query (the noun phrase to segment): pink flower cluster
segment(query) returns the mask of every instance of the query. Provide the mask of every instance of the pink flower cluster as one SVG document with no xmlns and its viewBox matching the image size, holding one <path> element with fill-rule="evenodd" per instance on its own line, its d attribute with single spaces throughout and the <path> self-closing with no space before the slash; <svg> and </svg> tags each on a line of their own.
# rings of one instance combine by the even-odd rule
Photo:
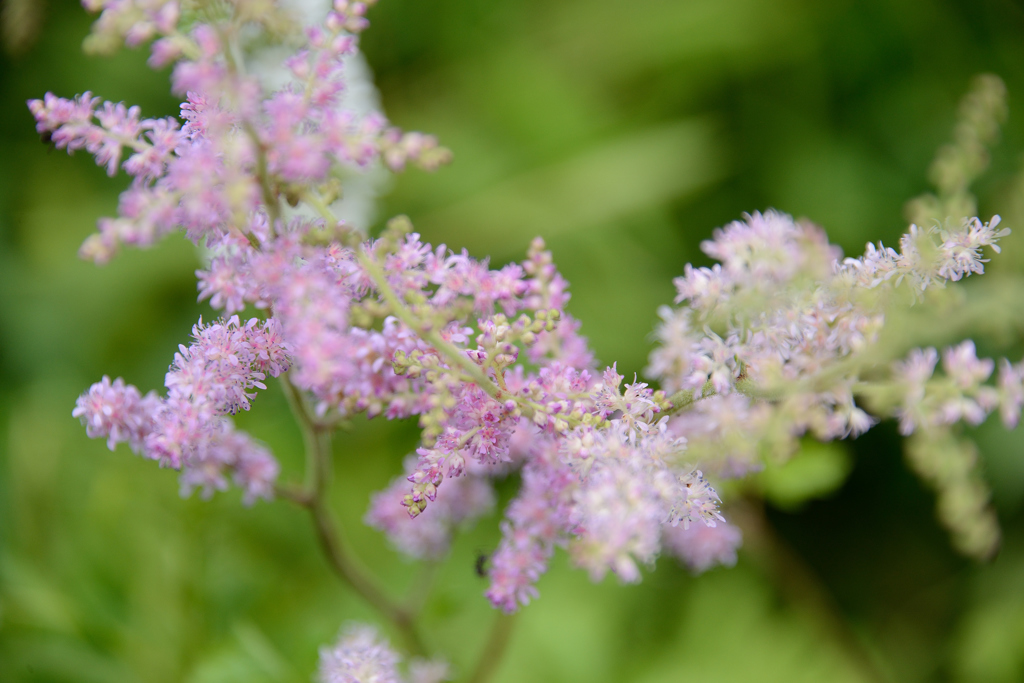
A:
<svg viewBox="0 0 1024 683">
<path fill-rule="evenodd" d="M 373 495 L 365 520 L 368 525 L 385 533 L 397 550 L 412 558 L 436 560 L 443 558 L 448 552 L 453 535 L 462 525 L 490 512 L 495 507 L 495 494 L 488 477 L 481 471 L 486 468 L 469 466 L 480 472 L 455 479 L 447 484 L 432 505 L 414 518 L 410 516 L 406 508 L 396 503 L 406 495 L 409 489 L 408 474 L 395 478 L 387 488 Z M 412 471 L 416 461 L 407 462 L 407 471 Z"/>
<path fill-rule="evenodd" d="M 188 347 L 182 346 L 166 376 L 167 397 L 161 399 L 151 392 L 145 396 L 119 378 L 112 383 L 106 376 L 78 399 L 73 415 L 80 418 L 91 438 L 106 438 L 109 449 L 124 441 L 134 451 L 180 471 L 183 494 L 200 487 L 205 495 L 227 488 L 229 474 L 244 491 L 246 501 L 271 497 L 279 466 L 267 450 L 242 433 L 236 431 L 225 416 L 249 407 L 256 388 L 265 388 L 263 381 L 268 374 L 276 377 L 289 368 L 288 346 L 281 337 L 278 324 L 273 319 L 263 322 L 253 319 L 243 325 L 236 316 L 227 321 L 193 327 L 194 342 Z"/>
<path fill-rule="evenodd" d="M 81 397 L 75 411 L 92 437 L 104 437 L 181 471 L 182 490 L 219 491 L 232 476 L 250 498 L 270 496 L 278 468 L 270 454 L 233 428 L 228 415 L 247 408 L 266 378 L 282 375 L 311 402 L 322 425 L 357 414 L 418 419 L 424 436 L 403 477 L 375 496 L 366 522 L 385 531 L 398 549 L 421 559 L 443 556 L 456 529 L 494 507 L 491 480 L 520 467 L 524 486 L 507 510 L 502 542 L 492 558 L 490 599 L 508 612 L 529 600 L 555 546 L 567 546 L 575 562 L 597 579 L 611 571 L 627 582 L 640 579 L 639 565 L 653 562 L 670 528 L 721 524 L 717 495 L 685 453 L 685 444 L 660 419 L 669 402 L 641 381 L 625 386 L 613 366 L 597 378 L 594 357 L 567 311 L 568 287 L 539 238 L 522 262 L 491 268 L 487 261 L 423 242 L 406 219 L 396 219 L 374 240 L 333 216 L 342 168 L 378 163 L 397 170 L 412 162 L 430 170 L 449 156 L 431 137 L 392 130 L 380 114 L 360 116 L 340 108 L 347 59 L 354 55 L 367 4 L 338 0 L 322 24 L 299 31 L 282 11 L 249 8 L 247 0 L 234 0 L 185 27 L 177 3 L 154 0 L 95 0 L 97 40 L 137 42 L 154 37 L 152 62 L 173 65 L 173 87 L 187 98 L 181 107 L 182 122 L 141 119 L 138 109 L 99 101 L 88 93 L 71 102 L 49 94 L 29 104 L 39 131 L 67 150 L 87 149 L 112 175 L 120 164 L 134 180 L 122 197 L 118 218 L 103 219 L 82 255 L 102 263 L 124 244 L 144 246 L 179 228 L 209 251 L 209 264 L 198 272 L 199 297 L 231 317 L 250 306 L 265 312 L 263 321 L 230 319 L 193 328 L 194 343 L 180 349 L 167 376 L 165 399 L 106 378 Z M 288 82 L 272 91 L 243 67 L 254 24 L 300 44 L 284 62 Z M 728 562 L 739 538 L 714 555 Z"/>
<path fill-rule="evenodd" d="M 100 263 L 108 261 L 122 245 L 149 246 L 168 233 L 182 227 L 193 241 L 219 243 L 228 237 L 253 236 L 251 218 L 270 195 L 312 193 L 319 200 L 330 191 L 320 186 L 344 166 L 365 166 L 379 159 L 396 171 L 411 163 L 433 169 L 451 156 L 428 135 L 400 133 L 377 112 L 361 116 L 340 108 L 344 58 L 357 50 L 356 34 L 365 24 L 366 3 L 338 0 L 323 24 L 300 31 L 281 10 L 246 12 L 242 6 L 221 24 L 195 23 L 187 33 L 182 26 L 178 3 L 159 0 L 87 0 L 86 6 L 103 12 L 93 31 L 105 41 L 121 39 L 133 45 L 156 35 L 164 36 L 152 46 L 155 66 L 174 62 L 173 90 L 187 96 L 181 108 L 184 127 L 171 119 L 141 119 L 139 108 L 104 102 L 87 92 L 71 101 L 47 93 L 43 99 L 28 102 L 39 132 L 70 152 L 84 147 L 114 176 L 125 147 L 134 153 L 121 165 L 134 181 L 121 197 L 118 217 L 99 221 L 99 231 L 82 245 L 81 256 Z M 291 33 L 306 45 L 286 62 L 293 80 L 277 91 L 266 93 L 261 83 L 238 63 L 244 38 L 256 18 L 277 32 Z"/>
</svg>

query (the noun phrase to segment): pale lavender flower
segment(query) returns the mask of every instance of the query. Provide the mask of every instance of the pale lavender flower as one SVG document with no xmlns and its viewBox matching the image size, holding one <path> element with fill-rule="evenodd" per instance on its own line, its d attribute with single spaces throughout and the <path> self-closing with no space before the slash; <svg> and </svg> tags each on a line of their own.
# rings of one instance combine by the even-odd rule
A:
<svg viewBox="0 0 1024 683">
<path fill-rule="evenodd" d="M 990 377 L 994 369 L 994 362 L 990 359 L 978 359 L 973 340 L 966 340 L 957 346 L 948 348 L 943 354 L 943 368 L 947 375 L 951 377 L 961 389 L 968 389 L 979 385 Z"/>
<path fill-rule="evenodd" d="M 106 168 L 108 175 L 115 176 L 121 160 L 123 149 L 127 146 L 135 152 L 124 164 L 125 170 L 132 176 L 144 181 L 153 179 L 160 175 L 168 160 L 182 139 L 178 124 L 172 119 L 140 119 L 140 110 L 138 106 L 128 107 L 121 103 L 104 102 L 87 92 L 70 101 L 46 92 L 43 100 L 31 100 L 27 105 L 37 121 L 37 131 L 49 135 L 54 145 L 72 152 L 83 148 L 96 157 L 97 164 Z"/>
<path fill-rule="evenodd" d="M 351 625 L 343 631 L 334 647 L 321 647 L 319 654 L 319 666 L 317 676 L 318 683 L 399 683 L 403 680 L 398 671 L 399 656 L 385 639 L 380 636 L 373 627 L 362 625 Z"/>
<path fill-rule="evenodd" d="M 505 513 L 506 519 L 501 525 L 502 541 L 491 557 L 491 566 L 488 573 L 491 582 L 485 594 L 494 606 L 510 614 L 539 596 L 535 584 L 546 570 L 555 547 L 566 543 L 573 526 L 570 520 L 570 487 L 574 478 L 568 470 L 557 466 L 554 445 L 537 445 L 534 456 L 524 467 L 522 474 L 522 486 L 517 496 L 509 505 Z"/>
<path fill-rule="evenodd" d="M 414 659 L 409 663 L 409 667 L 408 677 L 409 683 L 441 683 L 445 681 L 453 680 L 451 668 L 446 661 L 438 660 L 424 660 Z"/>
<path fill-rule="evenodd" d="M 666 549 L 681 560 L 694 574 L 700 574 L 717 565 L 734 566 L 737 560 L 737 550 L 742 542 L 742 532 L 735 526 L 722 521 L 714 526 L 700 524 L 687 526 L 680 525 L 674 526 L 668 525 L 662 526 L 663 537 L 662 542 Z"/>
</svg>

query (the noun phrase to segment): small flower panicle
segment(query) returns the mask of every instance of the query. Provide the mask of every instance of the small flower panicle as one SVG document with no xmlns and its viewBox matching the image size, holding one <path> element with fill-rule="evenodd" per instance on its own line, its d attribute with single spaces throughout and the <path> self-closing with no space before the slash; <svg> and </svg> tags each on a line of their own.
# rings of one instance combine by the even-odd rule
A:
<svg viewBox="0 0 1024 683">
<path fill-rule="evenodd" d="M 508 506 L 502 526 L 502 541 L 491 557 L 491 566 L 488 572 L 490 584 L 485 594 L 494 606 L 509 614 L 539 596 L 536 583 L 547 570 L 548 562 L 556 547 L 566 545 L 574 527 L 571 518 L 572 486 L 575 478 L 567 468 L 560 466 L 557 456 L 557 445 L 549 439 L 534 440 L 529 459 L 522 469 L 522 486 L 517 496 Z"/>
<path fill-rule="evenodd" d="M 403 680 L 398 671 L 400 657 L 380 635 L 372 627 L 361 625 L 352 625 L 347 628 L 333 647 L 321 647 L 317 678 L 320 683 L 399 683 Z"/>
<path fill-rule="evenodd" d="M 934 348 L 912 350 L 906 359 L 893 363 L 893 375 L 897 380 L 894 389 L 902 393 L 902 402 L 894 411 L 899 420 L 901 434 L 908 436 L 921 428 L 926 430 L 962 422 L 976 426 L 986 419 L 989 413 L 998 408 L 1007 424 L 1012 426 L 1016 393 L 1021 387 L 1020 379 L 1015 377 L 1009 362 L 1004 359 L 1001 367 L 1012 370 L 1001 373 L 999 389 L 986 384 L 996 366 L 993 360 L 978 359 L 973 341 L 967 340 L 958 345 L 945 349 L 942 354 L 943 376 L 933 376 L 939 355 Z"/>
<path fill-rule="evenodd" d="M 122 167 L 133 177 L 148 180 L 161 175 L 168 159 L 182 141 L 182 135 L 177 122 L 171 118 L 157 119 L 141 119 L 139 107 L 104 101 L 87 92 L 70 101 L 47 92 L 43 100 L 32 100 L 28 105 L 37 122 L 37 132 L 49 136 L 50 141 L 59 149 L 67 149 L 69 153 L 83 148 L 96 157 L 97 164 L 105 168 L 109 176 L 115 176 L 126 147 L 134 153 L 126 159 Z"/>
<path fill-rule="evenodd" d="M 335 200 L 344 168 L 363 168 L 378 161 L 397 171 L 411 164 L 433 170 L 451 158 L 432 136 L 396 130 L 379 112 L 359 113 L 340 107 L 346 79 L 345 61 L 357 51 L 357 34 L 367 26 L 364 15 L 369 3 L 338 0 L 324 21 L 303 31 L 289 14 L 274 3 L 236 2 L 202 13 L 209 21 L 185 25 L 179 3 L 162 0 L 85 0 L 86 8 L 102 12 L 89 43 L 95 50 L 110 51 L 123 41 L 132 46 L 156 37 L 151 61 L 155 67 L 173 63 L 174 90 L 187 97 L 182 106 L 183 127 L 171 119 L 143 119 L 138 108 L 102 101 L 88 92 L 70 101 L 47 93 L 43 99 L 28 102 L 39 132 L 70 152 L 84 147 L 113 176 L 120 165 L 134 180 L 121 199 L 118 217 L 101 219 L 98 232 L 83 244 L 80 255 L 101 264 L 111 259 L 123 245 L 146 247 L 180 228 L 196 243 L 204 240 L 219 244 L 228 236 L 245 237 L 257 245 L 263 237 L 250 230 L 250 220 L 272 194 L 282 193 L 289 203 L 325 207 Z M 249 35 L 256 26 L 287 41 L 304 43 L 286 63 L 292 80 L 273 90 L 242 67 Z M 233 312 L 238 310 L 238 295 L 227 298 Z M 277 215 L 271 221 L 270 232 L 277 231 Z M 121 164 L 126 147 L 131 155 Z"/>
<path fill-rule="evenodd" d="M 880 242 L 877 249 L 869 244 L 865 256 L 859 259 L 848 258 L 837 269 L 837 275 L 850 279 L 862 286 L 874 287 L 893 278 L 898 285 L 905 279 L 919 296 L 930 287 L 942 287 L 946 281 L 957 281 L 972 274 L 982 274 L 988 259 L 983 258 L 983 247 L 990 247 L 996 254 L 1000 252 L 999 239 L 1011 233 L 1008 228 L 998 229 L 1001 220 L 998 214 L 985 224 L 977 217 L 965 219 L 958 225 L 920 227 L 913 224 L 900 241 L 900 253 L 884 247 Z"/>
<path fill-rule="evenodd" d="M 344 629 L 333 647 L 320 647 L 319 664 L 316 680 L 320 683 L 440 683 L 451 680 L 449 667 L 445 661 L 413 659 L 408 664 L 408 675 L 402 675 L 400 670 L 401 658 L 384 638 L 372 626 L 361 624 L 351 624 Z"/>
<path fill-rule="evenodd" d="M 138 390 L 119 378 L 112 383 L 105 377 L 79 398 L 73 416 L 81 418 L 91 438 L 106 437 L 109 448 L 126 441 L 134 452 L 181 471 L 181 486 L 185 495 L 198 488 L 208 497 L 213 491 L 226 489 L 231 478 L 243 489 L 247 503 L 259 498 L 270 498 L 279 467 L 268 451 L 234 428 L 225 416 L 250 407 L 256 389 L 263 389 L 267 373 L 275 377 L 288 369 L 288 345 L 279 336 L 277 321 L 253 319 L 244 324 L 237 317 L 204 325 L 201 320 L 193 329 L 194 344 L 181 346 L 166 377 L 167 397 L 162 399 L 151 392 L 143 398 Z"/>
<path fill-rule="evenodd" d="M 502 528 L 503 540 L 491 559 L 489 598 L 496 607 L 511 613 L 537 596 L 536 584 L 556 546 L 567 546 L 574 563 L 598 581 L 611 571 L 626 583 L 640 581 L 640 564 L 651 564 L 661 549 L 664 526 L 714 526 L 724 521 L 718 511 L 718 495 L 701 474 L 681 462 L 686 443 L 670 434 L 664 421 L 637 433 L 628 423 L 615 419 L 604 426 L 581 426 L 560 444 L 557 437 L 540 438 L 523 470 L 523 488 L 509 507 Z M 608 374 L 611 383 L 617 387 L 614 374 Z"/>
<path fill-rule="evenodd" d="M 158 409 L 160 400 L 154 392 L 149 392 L 144 398 L 136 387 L 125 384 L 121 377 L 111 382 L 105 375 L 101 381 L 95 384 L 84 394 L 79 397 L 72 413 L 73 417 L 80 418 L 90 438 L 106 438 L 108 449 L 113 450 L 118 443 L 128 442 L 135 452 L 141 449 L 144 439 L 154 429 L 154 417 Z"/>
</svg>

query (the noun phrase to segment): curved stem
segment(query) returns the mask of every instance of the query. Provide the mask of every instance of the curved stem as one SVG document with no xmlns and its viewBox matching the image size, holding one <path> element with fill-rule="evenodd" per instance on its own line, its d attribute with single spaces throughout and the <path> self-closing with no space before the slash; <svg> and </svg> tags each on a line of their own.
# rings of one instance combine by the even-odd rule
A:
<svg viewBox="0 0 1024 683">
<path fill-rule="evenodd" d="M 321 428 L 311 417 L 297 388 L 284 376 L 282 381 L 288 401 L 302 429 L 307 455 L 307 485 L 302 491 L 280 485 L 277 489 L 281 495 L 309 510 L 319 542 L 331 567 L 339 577 L 383 616 L 392 623 L 401 635 L 410 653 L 419 656 L 427 656 L 427 650 L 415 627 L 413 613 L 387 596 L 358 564 L 346 546 L 344 538 L 331 513 L 328 502 L 331 462 L 331 442 L 329 430 Z"/>
<path fill-rule="evenodd" d="M 503 656 L 507 649 L 515 621 L 515 615 L 498 613 L 494 622 L 489 636 L 486 642 L 475 667 L 467 683 L 485 683 L 491 679 L 498 669 Z"/>
</svg>

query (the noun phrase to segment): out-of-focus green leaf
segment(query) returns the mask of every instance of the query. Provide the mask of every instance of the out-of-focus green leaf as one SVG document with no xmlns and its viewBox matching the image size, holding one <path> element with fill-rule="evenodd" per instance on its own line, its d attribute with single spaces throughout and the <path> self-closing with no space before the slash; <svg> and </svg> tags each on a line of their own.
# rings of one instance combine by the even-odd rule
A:
<svg viewBox="0 0 1024 683">
<path fill-rule="evenodd" d="M 770 465 L 756 477 L 765 498 L 774 505 L 785 510 L 795 510 L 810 500 L 826 497 L 835 492 L 845 481 L 853 466 L 848 449 L 840 442 L 822 443 L 810 438 L 804 438 L 796 454 L 782 465 Z"/>
</svg>

